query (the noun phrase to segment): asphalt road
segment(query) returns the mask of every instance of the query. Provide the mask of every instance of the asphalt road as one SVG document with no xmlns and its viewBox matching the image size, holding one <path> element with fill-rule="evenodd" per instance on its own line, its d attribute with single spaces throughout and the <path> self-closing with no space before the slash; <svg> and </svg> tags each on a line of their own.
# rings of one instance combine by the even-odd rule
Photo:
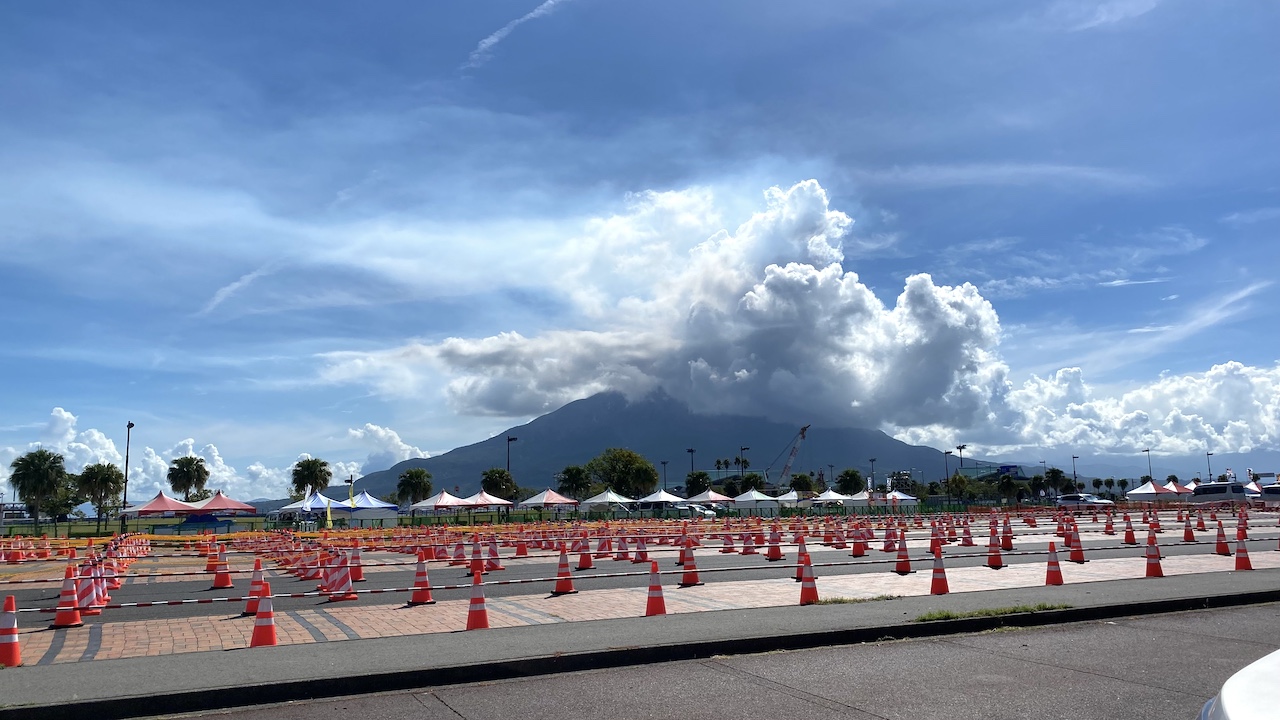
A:
<svg viewBox="0 0 1280 720">
<path fill-rule="evenodd" d="M 766 579 L 794 575 L 794 570 L 779 566 L 795 563 L 795 547 L 785 547 L 786 560 L 771 564 L 761 557 L 700 551 L 697 561 L 702 583 Z M 235 589 L 210 591 L 211 577 L 203 576 L 187 581 L 143 583 L 127 582 L 112 594 L 113 603 L 154 602 L 181 599 L 239 596 L 248 594 L 249 574 L 234 574 Z M 809 546 L 818 577 L 862 573 L 890 572 L 895 555 L 878 550 L 883 541 L 878 541 L 863 559 L 851 558 L 848 550 L 831 550 L 811 541 Z M 243 604 L 215 603 L 114 610 L 99 616 L 83 617 L 86 623 L 185 617 L 224 617 L 238 615 Z M 577 589 L 636 587 L 645 582 L 642 576 L 592 579 L 590 575 L 616 573 L 642 573 L 647 577 L 647 565 L 597 558 L 594 571 L 572 572 Z M 507 570 L 490 573 L 484 579 L 505 581 L 555 577 L 558 554 L 534 550 L 535 560 L 512 561 L 504 557 Z M 381 559 L 409 563 L 390 571 L 366 572 L 367 582 L 356 584 L 356 590 L 413 586 L 415 568 L 408 555 L 365 554 L 366 563 Z M 1045 563 L 1045 550 L 1053 528 L 1025 529 L 1015 540 L 1015 552 L 1002 554 L 1006 564 Z M 60 585 L 54 584 L 0 586 L 0 594 L 14 594 L 20 607 L 56 607 Z M 1083 542 L 1090 559 L 1142 556 L 1143 545 L 1119 547 L 1121 535 Z M 945 555 L 948 568 L 986 565 L 986 537 L 980 537 L 977 547 L 946 546 Z M 1169 528 L 1159 538 L 1164 556 L 1212 553 L 1213 543 L 1180 544 L 1181 528 Z M 469 576 L 464 568 L 429 562 L 429 573 L 432 586 L 468 584 Z M 550 582 L 486 586 L 486 596 L 500 597 L 551 592 Z M 274 594 L 314 591 L 318 581 L 302 581 L 291 575 L 269 577 Z M 1250 553 L 1275 550 L 1276 531 L 1269 522 L 1267 527 L 1251 529 Z M 326 605 L 324 597 L 280 598 L 274 602 L 278 612 Z M 650 547 L 650 555 L 664 571 L 676 571 L 677 552 L 666 546 Z M 909 544 L 913 564 L 928 562 L 927 542 L 913 538 Z M 361 595 L 361 603 L 383 603 L 407 600 L 407 594 Z M 435 600 L 466 599 L 470 593 L 466 587 L 455 590 L 432 590 Z M 243 569 L 251 565 L 251 554 L 230 554 L 232 568 Z M 145 559 L 132 565 L 130 572 L 146 573 L 152 564 Z M 675 584 L 678 576 L 664 576 L 664 584 Z M 1067 551 L 1060 549 L 1060 561 L 1067 561 Z M 570 567 L 576 567 L 577 555 L 570 556 Z M 1138 535 L 1139 543 L 1145 543 L 1145 531 Z M 718 540 L 706 546 L 718 550 Z"/>
<path fill-rule="evenodd" d="M 661 664 L 258 707 L 198 715 L 236 720 L 310 720 L 319 717 L 503 720 L 514 717 L 530 720 L 657 718 L 884 718 L 910 720 L 1024 720 L 1191 719 L 1234 671 L 1280 647 L 1280 603 L 1228 609 L 1187 612 L 919 640 L 895 641 Z"/>
</svg>

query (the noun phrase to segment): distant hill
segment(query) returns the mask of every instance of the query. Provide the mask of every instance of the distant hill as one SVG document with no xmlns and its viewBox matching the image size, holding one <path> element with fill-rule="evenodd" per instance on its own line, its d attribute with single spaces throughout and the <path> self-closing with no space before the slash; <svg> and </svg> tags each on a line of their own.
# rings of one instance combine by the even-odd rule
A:
<svg viewBox="0 0 1280 720">
<path fill-rule="evenodd" d="M 714 466 L 715 459 L 732 459 L 746 446 L 751 471 L 762 472 L 773 463 L 769 477 L 776 479 L 799 427 L 754 417 L 693 415 L 684 403 L 660 393 L 632 403 L 619 393 L 603 393 L 570 404 L 492 438 L 430 458 L 406 460 L 386 470 L 369 474 L 357 481 L 357 488 L 378 496 L 394 491 L 399 474 L 412 467 L 423 467 L 432 473 L 434 490 L 446 489 L 455 494 L 468 495 L 478 491 L 483 470 L 506 466 L 507 435 L 518 438 L 511 445 L 511 471 L 519 486 L 536 489 L 556 486 L 554 475 L 568 465 L 583 464 L 610 447 L 626 447 L 646 457 L 662 472 L 661 460 L 667 460 L 667 486 L 682 485 L 691 463 L 686 448 L 695 448 L 694 466 L 717 477 Z M 876 430 L 811 426 L 792 472 L 822 471 L 830 476 L 829 464 L 838 472 L 853 466 L 869 476 L 869 458 L 876 458 L 876 477 L 881 480 L 894 470 L 922 469 L 924 482 L 942 479 L 944 472 L 943 453 L 933 448 L 908 445 Z M 950 467 L 954 470 L 957 459 L 951 458 Z"/>
</svg>

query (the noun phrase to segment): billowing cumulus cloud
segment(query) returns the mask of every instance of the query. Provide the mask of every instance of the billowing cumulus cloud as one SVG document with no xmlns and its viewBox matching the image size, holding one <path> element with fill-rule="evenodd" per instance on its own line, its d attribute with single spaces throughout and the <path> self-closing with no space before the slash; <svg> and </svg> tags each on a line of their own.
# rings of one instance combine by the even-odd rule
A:
<svg viewBox="0 0 1280 720">
<path fill-rule="evenodd" d="M 291 485 L 291 466 L 271 467 L 259 462 L 252 463 L 240 471 L 227 463 L 218 447 L 212 443 L 198 444 L 194 438 L 185 438 L 164 449 L 134 446 L 131 454 L 129 474 L 129 495 L 131 503 L 142 502 L 160 492 L 171 494 L 167 474 L 171 461 L 180 457 L 192 456 L 203 458 L 210 475 L 206 487 L 240 499 L 279 498 L 287 496 Z M 67 472 L 78 473 L 88 464 L 104 462 L 123 468 L 124 459 L 113 440 L 97 429 L 77 430 L 78 417 L 61 407 L 53 409 L 47 421 L 37 435 L 41 439 L 25 448 L 0 447 L 0 487 L 6 494 L 6 501 L 14 497 L 7 483 L 11 462 L 21 454 L 40 447 L 62 454 Z M 329 460 L 335 485 L 351 477 L 360 477 L 364 469 L 381 470 L 405 459 L 429 456 L 426 452 L 405 442 L 395 430 L 367 422 L 363 427 L 348 429 L 346 440 L 369 452 L 364 460 Z M 298 459 L 312 457 L 304 452 Z"/>
<path fill-rule="evenodd" d="M 560 328 L 528 336 L 515 332 L 328 355 L 320 377 L 326 382 L 367 384 L 385 394 L 419 396 L 441 390 L 457 413 L 527 418 L 603 390 L 618 390 L 636 398 L 659 388 L 688 401 L 696 412 L 743 414 L 881 428 L 905 440 L 946 446 L 960 440 L 995 452 L 1035 446 L 1066 446 L 1127 453 L 1148 445 L 1168 454 L 1277 446 L 1278 371 L 1227 364 L 1200 375 L 1168 377 L 1118 396 L 1096 395 L 1077 367 L 1016 385 L 998 351 L 1002 333 L 997 310 L 972 284 L 939 285 L 927 273 L 909 276 L 891 305 L 882 300 L 850 269 L 858 260 L 845 249 L 857 247 L 852 218 L 830 206 L 825 189 L 812 180 L 765 191 L 763 204 L 734 227 L 727 227 L 728 203 L 706 188 L 636 194 L 623 212 L 586 221 L 557 257 L 557 289 L 581 319 L 578 328 Z"/>
</svg>

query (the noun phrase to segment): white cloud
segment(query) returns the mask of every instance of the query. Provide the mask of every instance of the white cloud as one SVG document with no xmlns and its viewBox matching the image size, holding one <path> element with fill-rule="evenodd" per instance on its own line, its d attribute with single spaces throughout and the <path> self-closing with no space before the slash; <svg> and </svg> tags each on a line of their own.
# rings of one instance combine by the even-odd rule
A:
<svg viewBox="0 0 1280 720">
<path fill-rule="evenodd" d="M 1280 218 L 1280 207 L 1266 207 L 1248 211 L 1237 212 L 1228 215 L 1221 218 L 1221 222 L 1237 227 L 1271 220 Z"/>
<path fill-rule="evenodd" d="M 977 163 L 973 164 L 897 166 L 881 170 L 856 170 L 852 172 L 854 178 L 866 184 L 900 186 L 915 188 L 941 188 L 963 186 L 1008 186 L 1061 185 L 1080 186 L 1112 190 L 1136 190 L 1150 187 L 1155 184 L 1144 176 L 1123 171 L 1099 167 L 1037 163 Z"/>
<path fill-rule="evenodd" d="M 358 441 L 370 449 L 368 456 L 361 467 L 373 471 L 386 469 L 397 463 L 408 459 L 429 457 L 428 453 L 403 441 L 398 433 L 391 429 L 367 422 L 363 427 L 348 429 L 348 437 Z M 359 472 L 360 467 L 353 471 L 348 470 L 347 475 Z"/>
<path fill-rule="evenodd" d="M 465 68 L 476 68 L 481 66 L 490 59 L 494 47 L 504 40 L 520 25 L 535 19 L 548 15 L 559 5 L 565 4 L 571 0 L 545 0 L 533 10 L 522 16 L 509 22 L 501 28 L 480 41 L 470 55 Z"/>
<path fill-rule="evenodd" d="M 1050 7 L 1047 16 L 1052 24 L 1074 31 L 1080 31 L 1112 25 L 1139 17 L 1153 10 L 1159 5 L 1161 0 L 1059 0 Z"/>
</svg>

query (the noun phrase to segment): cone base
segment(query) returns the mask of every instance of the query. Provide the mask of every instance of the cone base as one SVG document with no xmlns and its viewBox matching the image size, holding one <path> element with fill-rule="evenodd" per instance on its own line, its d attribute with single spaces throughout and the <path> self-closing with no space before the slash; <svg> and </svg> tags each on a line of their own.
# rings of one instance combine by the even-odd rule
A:
<svg viewBox="0 0 1280 720">
<path fill-rule="evenodd" d="M 75 623 L 55 623 L 48 626 L 49 629 L 61 629 L 76 628 L 84 626 L 85 622 L 79 622 Z"/>
<path fill-rule="evenodd" d="M 420 601 L 416 602 L 412 601 L 406 603 L 405 607 L 417 607 L 427 605 L 431 605 L 436 604 L 436 600 L 430 600 L 428 601 Z"/>
<path fill-rule="evenodd" d="M 358 595 L 354 594 L 350 594 L 346 595 L 330 595 L 327 602 L 334 602 L 353 601 L 358 599 Z"/>
<path fill-rule="evenodd" d="M 678 583 L 678 587 L 682 588 L 702 586 L 706 583 L 700 582 L 694 583 Z"/>
<path fill-rule="evenodd" d="M 573 594 L 577 594 L 578 590 L 572 590 L 568 591 L 553 591 L 549 594 L 552 596 L 559 596 Z"/>
</svg>

